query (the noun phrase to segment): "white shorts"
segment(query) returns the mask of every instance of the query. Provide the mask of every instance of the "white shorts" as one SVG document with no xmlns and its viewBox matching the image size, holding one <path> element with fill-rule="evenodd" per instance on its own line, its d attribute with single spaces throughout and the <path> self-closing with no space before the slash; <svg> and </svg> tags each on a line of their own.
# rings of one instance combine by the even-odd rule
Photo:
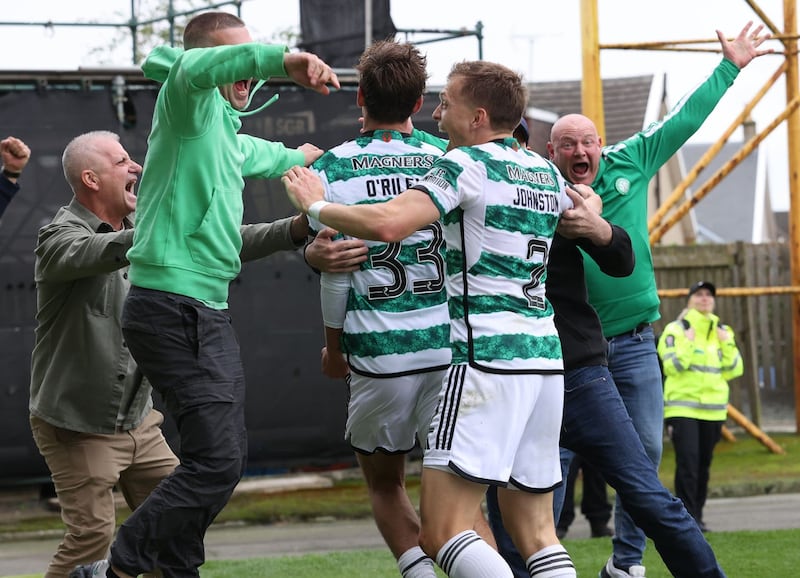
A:
<svg viewBox="0 0 800 578">
<path fill-rule="evenodd" d="M 496 374 L 484 372 L 464 364 L 451 366 L 443 386 L 442 399 L 432 420 L 422 466 L 450 471 L 474 482 L 513 487 L 532 492 L 550 492 L 561 480 L 559 441 L 564 397 L 563 374 Z"/>
<path fill-rule="evenodd" d="M 351 372 L 349 376 L 349 396 L 345 438 L 356 451 L 367 454 L 373 453 L 379 449 L 387 453 L 406 453 L 414 448 L 416 439 L 423 446 L 431 419 L 435 411 L 446 370 L 435 371 L 387 378 L 368 377 Z"/>
</svg>

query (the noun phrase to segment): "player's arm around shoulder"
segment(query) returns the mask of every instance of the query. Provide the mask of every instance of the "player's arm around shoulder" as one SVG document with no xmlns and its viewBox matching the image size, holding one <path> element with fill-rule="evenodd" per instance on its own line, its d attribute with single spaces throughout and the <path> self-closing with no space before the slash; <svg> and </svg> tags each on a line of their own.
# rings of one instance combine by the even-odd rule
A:
<svg viewBox="0 0 800 578">
<path fill-rule="evenodd" d="M 427 193 L 412 188 L 402 193 L 388 202 L 373 204 L 345 205 L 324 201 L 324 188 L 319 176 L 309 169 L 302 167 L 294 167 L 284 173 L 282 182 L 291 201 L 297 209 L 308 214 L 319 222 L 348 235 L 359 238 L 389 242 L 400 241 L 418 229 L 439 219 L 439 210 Z"/>
</svg>

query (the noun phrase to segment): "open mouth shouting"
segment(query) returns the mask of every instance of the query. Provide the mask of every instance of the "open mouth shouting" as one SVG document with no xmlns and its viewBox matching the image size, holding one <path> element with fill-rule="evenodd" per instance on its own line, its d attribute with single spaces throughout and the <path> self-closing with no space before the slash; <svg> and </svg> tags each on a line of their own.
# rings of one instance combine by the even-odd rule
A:
<svg viewBox="0 0 800 578">
<path fill-rule="evenodd" d="M 585 184 L 585 180 L 590 177 L 589 172 L 589 166 L 588 162 L 576 162 L 571 165 L 572 181 Z"/>
<path fill-rule="evenodd" d="M 227 95 L 223 90 L 223 95 L 227 97 L 232 106 L 238 110 L 243 110 L 247 105 L 250 93 L 252 79 L 242 79 L 231 84 Z"/>
</svg>

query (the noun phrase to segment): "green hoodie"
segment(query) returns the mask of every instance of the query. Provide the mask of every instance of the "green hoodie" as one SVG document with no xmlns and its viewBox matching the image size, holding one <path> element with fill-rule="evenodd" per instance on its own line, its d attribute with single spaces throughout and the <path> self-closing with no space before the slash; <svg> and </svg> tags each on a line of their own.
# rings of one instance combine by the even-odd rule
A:
<svg viewBox="0 0 800 578">
<path fill-rule="evenodd" d="M 226 309 L 229 283 L 240 272 L 240 259 L 244 177 L 267 178 L 278 177 L 290 167 L 304 164 L 304 153 L 263 139 L 239 134 L 242 113 L 234 109 L 217 88 L 245 78 L 266 79 L 272 76 L 287 76 L 283 66 L 285 47 L 247 43 L 186 50 L 160 46 L 151 52 L 142 67 L 146 77 L 163 83 L 157 98 L 142 176 L 138 189 L 136 224 L 133 245 L 126 255 L 130 262 L 129 276 L 132 285 L 190 296 L 216 309 Z"/>
</svg>

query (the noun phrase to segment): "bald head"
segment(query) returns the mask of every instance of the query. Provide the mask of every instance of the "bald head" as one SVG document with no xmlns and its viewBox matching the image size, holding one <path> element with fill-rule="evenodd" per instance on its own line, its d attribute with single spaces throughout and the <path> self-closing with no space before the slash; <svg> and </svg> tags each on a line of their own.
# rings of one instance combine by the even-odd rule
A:
<svg viewBox="0 0 800 578">
<path fill-rule="evenodd" d="M 599 167 L 602 145 L 602 141 L 593 122 L 586 116 L 579 114 L 569 114 L 558 119 L 554 124 L 551 130 L 550 141 L 547 146 L 549 156 L 559 169 L 565 178 L 576 184 L 582 184 L 591 185 L 595 178 Z"/>
<path fill-rule="evenodd" d="M 592 133 L 597 136 L 597 130 L 594 123 L 587 117 L 581 114 L 568 114 L 559 118 L 552 126 L 550 137 L 551 142 L 557 141 L 564 132 L 571 132 Z"/>
</svg>

